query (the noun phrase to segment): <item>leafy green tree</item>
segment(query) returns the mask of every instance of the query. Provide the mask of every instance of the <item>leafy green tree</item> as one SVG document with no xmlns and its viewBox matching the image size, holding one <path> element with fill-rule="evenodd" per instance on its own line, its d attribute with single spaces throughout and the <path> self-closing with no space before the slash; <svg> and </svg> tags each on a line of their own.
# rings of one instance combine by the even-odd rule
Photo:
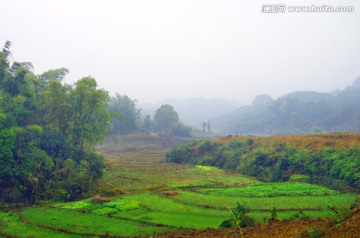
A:
<svg viewBox="0 0 360 238">
<path fill-rule="evenodd" d="M 171 130 L 176 126 L 179 121 L 178 113 L 177 113 L 171 105 L 165 104 L 156 110 L 154 118 L 155 129 L 159 131 L 165 132 L 166 134 L 170 134 Z"/>
<path fill-rule="evenodd" d="M 101 89 L 97 89 L 97 84 L 94 78 L 86 77 L 76 82 L 75 89 L 70 91 L 70 96 L 72 108 L 71 114 L 72 138 L 73 145 L 83 149 L 87 146 L 92 146 L 102 141 L 105 134 L 106 134 L 110 124 L 110 114 L 107 107 L 107 104 L 109 100 L 109 96 L 107 91 Z"/>
<path fill-rule="evenodd" d="M 49 70 L 45 72 L 40 75 L 39 74 L 39 79 L 44 82 L 46 83 L 50 81 L 51 80 L 55 80 L 61 82 L 63 81 L 65 77 L 69 72 L 69 70 L 65 68 L 58 68 L 60 69 L 55 69 Z"/>
<path fill-rule="evenodd" d="M 151 132 L 153 129 L 153 121 L 151 119 L 150 115 L 146 115 L 146 116 L 143 122 L 143 127 L 145 131 Z"/>
<path fill-rule="evenodd" d="M 41 96 L 42 102 L 42 113 L 44 122 L 47 128 L 61 133 L 66 136 L 69 136 L 70 130 L 71 113 L 70 94 L 71 87 L 62 84 L 58 81 L 54 79 L 50 79 L 47 84 Z"/>
<path fill-rule="evenodd" d="M 72 200 L 90 195 L 95 181 L 102 176 L 104 165 L 103 157 L 94 151 L 94 145 L 102 140 L 110 123 L 110 114 L 108 110 L 109 95 L 106 91 L 98 89 L 95 79 L 89 78 L 82 78 L 73 87 L 61 83 L 68 72 L 66 69 L 50 70 L 39 76 L 34 76 L 32 64 L 28 62 L 10 64 L 10 43 L 7 43 L 0 54 L 0 202 L 31 204 L 35 203 L 39 199 L 56 198 Z"/>
<path fill-rule="evenodd" d="M 137 120 L 139 119 L 140 115 L 140 109 L 137 109 L 136 106 L 137 100 L 130 99 L 128 96 L 124 95 L 122 96 L 116 93 L 115 97 L 110 98 L 109 109 L 113 116 L 112 121 L 113 128 L 111 132 L 112 134 L 118 133 L 122 133 L 127 134 L 138 130 Z"/>
<path fill-rule="evenodd" d="M 4 86 L 4 82 L 7 81 L 10 75 L 9 68 L 9 61 L 8 59 L 11 54 L 10 52 L 10 48 L 11 44 L 8 40 L 0 53 L 0 84 L 2 89 Z"/>
<path fill-rule="evenodd" d="M 59 69 L 52 69 L 45 72 L 40 75 L 36 76 L 38 77 L 37 85 L 36 83 L 35 88 L 36 92 L 42 92 L 48 83 L 52 80 L 59 81 L 57 82 L 61 83 L 64 81 L 65 77 L 69 72 L 69 70 L 65 68 L 61 68 Z"/>
</svg>

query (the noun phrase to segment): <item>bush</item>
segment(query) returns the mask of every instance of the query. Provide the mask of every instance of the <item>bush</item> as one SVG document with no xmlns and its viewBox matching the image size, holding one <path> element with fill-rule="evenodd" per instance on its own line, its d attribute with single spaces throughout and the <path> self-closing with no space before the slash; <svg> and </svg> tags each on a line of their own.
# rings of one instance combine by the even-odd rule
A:
<svg viewBox="0 0 360 238">
<path fill-rule="evenodd" d="M 237 204 L 236 208 L 231 210 L 232 215 L 230 218 L 230 219 L 223 221 L 220 226 L 222 228 L 229 228 L 242 227 L 246 227 L 255 225 L 255 220 L 245 214 L 249 211 L 245 206 L 238 203 Z"/>
<path fill-rule="evenodd" d="M 71 209 L 78 209 L 83 208 L 91 205 L 89 204 L 91 203 L 84 201 L 80 201 L 78 202 L 70 203 L 63 206 L 62 207 L 62 208 Z"/>
<path fill-rule="evenodd" d="M 115 208 L 105 207 L 103 208 L 102 208 L 92 211 L 92 213 L 99 215 L 108 215 L 117 213 L 119 211 Z"/>
<path fill-rule="evenodd" d="M 119 199 L 112 202 L 110 202 L 104 203 L 104 205 L 105 207 L 114 208 L 121 211 L 125 211 L 137 209 L 140 207 L 139 203 L 136 201 L 126 201 Z"/>
<path fill-rule="evenodd" d="M 189 126 L 184 125 L 180 123 L 178 123 L 173 129 L 173 135 L 181 137 L 191 137 L 192 128 Z"/>
<path fill-rule="evenodd" d="M 294 174 L 290 176 L 289 179 L 290 182 L 300 182 L 309 183 L 310 181 L 310 176 L 306 175 L 298 174 Z"/>
<path fill-rule="evenodd" d="M 298 213 L 296 213 L 287 220 L 299 220 L 308 219 L 309 217 L 309 216 L 305 214 L 301 209 Z"/>
</svg>

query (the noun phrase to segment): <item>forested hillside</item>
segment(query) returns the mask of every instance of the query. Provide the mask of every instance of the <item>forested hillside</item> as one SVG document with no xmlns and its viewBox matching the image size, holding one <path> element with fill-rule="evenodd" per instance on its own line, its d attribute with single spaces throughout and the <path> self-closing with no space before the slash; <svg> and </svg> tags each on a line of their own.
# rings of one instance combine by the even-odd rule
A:
<svg viewBox="0 0 360 238">
<path fill-rule="evenodd" d="M 73 85 L 67 85 L 62 81 L 68 72 L 65 68 L 50 70 L 40 75 L 34 75 L 32 64 L 28 62 L 23 63 L 11 62 L 10 42 L 7 42 L 0 54 L 0 201 L 2 205 L 6 203 L 31 204 L 40 199 L 49 199 L 72 200 L 90 195 L 95 182 L 102 174 L 104 166 L 103 156 L 95 151 L 94 146 L 103 140 L 103 135 L 107 132 L 111 120 L 107 105 L 109 100 L 108 92 L 98 88 L 95 79 L 88 77 L 80 79 Z"/>
<path fill-rule="evenodd" d="M 244 174 L 252 176 L 264 181 L 269 181 L 276 182 L 281 181 L 296 180 L 321 184 L 332 188 L 341 189 L 353 189 L 360 190 L 360 134 L 340 134 L 325 134 L 309 135 L 264 137 L 250 136 L 229 136 L 221 139 L 210 141 L 209 140 L 197 141 L 191 144 L 179 146 L 167 153 L 166 158 L 168 162 L 208 165 L 235 171 Z"/>
<path fill-rule="evenodd" d="M 360 77 L 354 81 L 352 85 L 343 90 L 326 93 L 320 93 L 308 91 L 306 92 L 295 92 L 273 101 L 269 100 L 265 103 L 251 105 L 242 107 L 232 112 L 211 120 L 213 124 L 213 128 L 222 133 L 268 135 L 285 135 L 307 133 L 334 132 L 360 132 Z"/>
</svg>

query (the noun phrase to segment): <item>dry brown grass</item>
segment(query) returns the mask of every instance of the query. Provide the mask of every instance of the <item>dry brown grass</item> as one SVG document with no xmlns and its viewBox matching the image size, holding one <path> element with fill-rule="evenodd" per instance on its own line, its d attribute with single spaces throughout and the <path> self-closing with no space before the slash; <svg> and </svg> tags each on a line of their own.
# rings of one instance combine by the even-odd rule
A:
<svg viewBox="0 0 360 238">
<path fill-rule="evenodd" d="M 287 144 L 292 145 L 298 148 L 307 148 L 313 150 L 318 150 L 323 147 L 333 147 L 337 149 L 346 148 L 353 146 L 360 146 L 360 134 L 352 133 L 332 133 L 328 134 L 313 134 L 301 135 L 281 136 L 247 136 L 249 135 L 230 136 L 224 137 L 214 141 L 218 143 L 228 143 L 233 140 L 246 141 L 250 137 L 254 140 L 255 145 L 266 142 L 274 142 L 278 144 Z"/>
</svg>

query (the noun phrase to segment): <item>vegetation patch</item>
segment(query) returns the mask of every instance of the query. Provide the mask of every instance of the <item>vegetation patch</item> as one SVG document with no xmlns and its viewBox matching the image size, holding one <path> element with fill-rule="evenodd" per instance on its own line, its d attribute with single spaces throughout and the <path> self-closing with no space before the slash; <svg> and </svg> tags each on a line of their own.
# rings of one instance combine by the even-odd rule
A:
<svg viewBox="0 0 360 238">
<path fill-rule="evenodd" d="M 310 182 L 310 176 L 308 175 L 296 174 L 294 174 L 290 176 L 289 179 L 290 182 L 306 182 L 306 183 Z"/>
<path fill-rule="evenodd" d="M 0 212 L 0 238 L 4 233 L 4 237 L 47 237 L 64 238 L 71 237 L 69 238 L 76 237 L 82 237 L 82 236 L 71 234 L 66 234 L 55 230 L 51 230 L 30 224 L 25 223 L 21 221 L 19 216 L 17 213 L 7 212 Z"/>
<path fill-rule="evenodd" d="M 216 171 L 218 172 L 223 171 L 218 168 L 211 166 L 209 166 L 197 165 L 196 168 L 197 169 L 205 171 Z"/>
<path fill-rule="evenodd" d="M 273 182 L 289 181 L 292 175 L 297 175 L 301 174 L 309 177 L 308 178 L 302 177 L 301 179 L 310 180 L 319 184 L 339 190 L 343 190 L 350 187 L 360 192 L 360 172 L 358 169 L 360 166 L 360 150 L 359 135 L 355 134 L 339 134 L 310 135 L 302 136 L 277 136 L 261 137 L 251 136 L 228 137 L 215 140 L 206 140 L 195 143 L 175 147 L 166 154 L 166 161 L 171 162 L 180 163 L 195 164 L 203 166 L 214 166 L 222 169 L 231 170 L 254 177 L 262 181 Z M 296 176 L 291 179 L 299 179 L 299 176 Z"/>
<path fill-rule="evenodd" d="M 97 209 L 91 212 L 98 215 L 108 215 L 117 213 L 119 211 L 116 208 L 106 207 L 98 209 Z"/>
<path fill-rule="evenodd" d="M 85 235 L 101 236 L 106 234 L 118 236 L 128 236 L 133 237 L 142 234 L 152 235 L 157 233 L 166 231 L 170 229 L 169 227 L 158 227 L 155 225 L 147 224 L 137 221 L 127 220 L 105 216 L 99 216 L 98 214 L 84 213 L 80 213 L 69 209 L 53 208 L 40 207 L 38 208 L 31 208 L 23 210 L 21 214 L 27 222 L 41 226 L 48 227 L 69 232 L 74 234 Z"/>
<path fill-rule="evenodd" d="M 337 194 L 338 192 L 327 188 L 311 184 L 306 183 L 288 182 L 284 182 L 282 183 L 272 183 L 254 184 L 250 186 L 246 187 L 238 188 L 223 188 L 203 189 L 197 190 L 201 192 L 214 195 L 221 195 L 244 196 L 249 196 L 253 197 L 262 196 L 283 196 L 306 195 L 318 195 Z"/>
<path fill-rule="evenodd" d="M 227 209 L 228 206 L 235 207 L 238 201 L 243 204 L 247 204 L 247 206 L 250 210 L 271 211 L 275 207 L 279 210 L 326 210 L 328 206 L 345 206 L 349 207 L 358 196 L 354 194 L 344 194 L 322 195 L 313 195 L 291 196 L 256 197 L 250 197 L 246 196 L 242 197 L 222 195 L 213 195 L 196 192 L 186 191 L 181 191 L 180 195 L 170 198 L 184 204 L 188 204 L 189 205 L 216 208 Z"/>
<path fill-rule="evenodd" d="M 131 210 L 138 209 L 140 206 L 139 202 L 132 200 L 126 200 L 118 199 L 116 200 L 111 202 L 105 203 L 104 204 L 105 207 L 112 208 L 116 209 L 120 211 L 126 211 Z"/>
<path fill-rule="evenodd" d="M 82 201 L 70 203 L 67 204 L 62 206 L 62 208 L 71 209 L 81 209 L 87 207 L 91 205 L 89 201 L 83 200 L 85 201 Z"/>
<path fill-rule="evenodd" d="M 179 187 L 177 188 L 186 187 L 202 187 L 215 185 L 217 184 L 216 182 L 206 181 L 187 181 L 189 182 L 183 181 L 185 182 L 179 181 L 181 182 L 173 183 L 172 183 L 167 186 L 174 187 Z"/>
</svg>

